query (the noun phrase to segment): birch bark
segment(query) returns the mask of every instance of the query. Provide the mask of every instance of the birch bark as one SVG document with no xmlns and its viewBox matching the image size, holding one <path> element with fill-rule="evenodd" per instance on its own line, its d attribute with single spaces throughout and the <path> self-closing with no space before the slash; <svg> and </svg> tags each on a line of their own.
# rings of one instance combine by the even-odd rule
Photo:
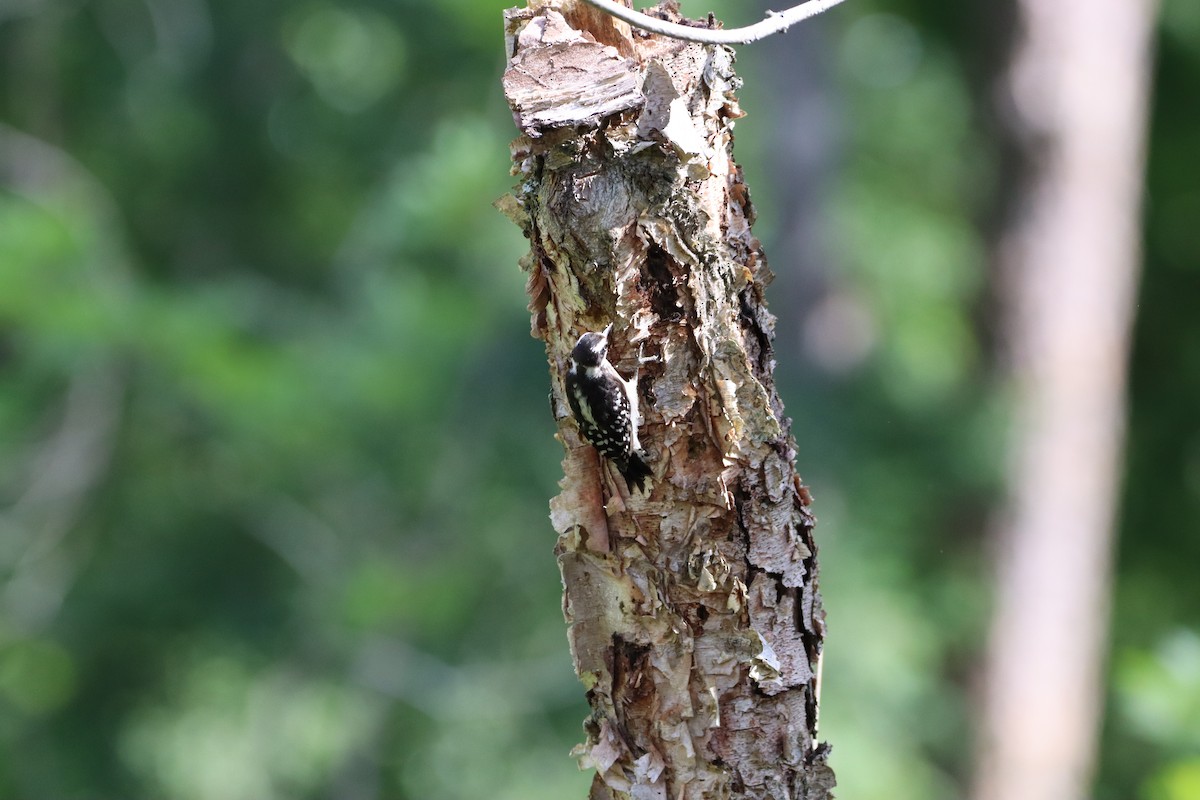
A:
<svg viewBox="0 0 1200 800">
<path fill-rule="evenodd" d="M 773 383 L 772 318 L 763 301 L 763 285 L 771 278 L 760 244 L 750 231 L 754 210 L 732 151 L 734 121 L 740 117 L 731 50 L 642 35 L 579 1 L 549 0 L 505 12 L 509 59 L 503 85 L 520 134 L 511 147 L 518 188 L 497 204 L 526 232 L 531 248 L 521 265 L 527 272 L 533 335 L 545 342 L 552 384 L 551 404 L 565 452 L 562 491 L 551 503 L 572 655 L 592 708 L 577 756 L 596 771 L 590 798 L 741 798 L 826 800 L 834 783 L 826 746 L 817 742 L 818 674 L 824 629 L 809 493 L 794 471 L 795 442 Z M 601 329 L 613 321 L 610 358 L 624 376 L 640 373 L 643 442 L 656 475 L 649 495 L 630 495 L 623 481 L 584 442 L 569 412 L 562 384 L 570 351 L 580 333 Z M 658 361 L 638 368 L 640 349 Z M 656 12 L 681 22 L 672 4 Z"/>
</svg>

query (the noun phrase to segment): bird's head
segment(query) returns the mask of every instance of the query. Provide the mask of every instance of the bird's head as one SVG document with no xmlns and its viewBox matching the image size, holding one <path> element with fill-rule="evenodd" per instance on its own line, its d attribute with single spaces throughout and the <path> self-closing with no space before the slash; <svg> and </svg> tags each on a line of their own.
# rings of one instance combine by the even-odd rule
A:
<svg viewBox="0 0 1200 800">
<path fill-rule="evenodd" d="M 598 367 L 606 357 L 608 346 L 608 337 L 612 327 L 611 322 L 601 333 L 591 332 L 583 334 L 579 339 L 574 347 L 571 357 L 574 362 L 583 367 Z"/>
</svg>

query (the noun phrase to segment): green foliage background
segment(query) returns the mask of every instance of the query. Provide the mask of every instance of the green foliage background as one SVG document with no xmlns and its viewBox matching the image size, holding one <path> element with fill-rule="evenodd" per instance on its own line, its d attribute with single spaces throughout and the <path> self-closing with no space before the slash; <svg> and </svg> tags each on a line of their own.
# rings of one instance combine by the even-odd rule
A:
<svg viewBox="0 0 1200 800">
<path fill-rule="evenodd" d="M 0 797 L 33 800 L 104 797 L 245 800 L 331 797 L 547 800 L 583 796 L 588 780 L 567 757 L 587 710 L 567 653 L 546 503 L 560 475 L 541 347 L 528 338 L 518 231 L 489 206 L 509 185 L 507 143 L 515 134 L 498 85 L 503 61 L 500 7 L 482 0 L 210 3 L 205 0 L 48 0 L 0 3 Z M 855 1 L 812 26 L 840 122 L 822 215 L 828 263 L 788 263 L 786 208 L 797 187 L 777 179 L 778 141 L 806 141 L 770 88 L 784 40 L 739 54 L 745 88 L 738 143 L 778 274 L 773 309 L 780 318 L 779 379 L 802 446 L 798 465 L 816 495 L 830 633 L 822 722 L 847 799 L 958 798 L 967 775 L 970 687 L 986 611 L 987 515 L 999 497 L 1005 394 L 995 375 L 987 262 L 979 227 L 997 193 L 999 161 L 980 107 L 978 48 L 993 39 L 982 7 Z M 1096 797 L 1186 800 L 1200 796 L 1200 337 L 1195 308 L 1200 296 L 1200 8 L 1188 0 L 1164 0 L 1147 199 L 1146 267 L 1134 358 L 1131 426 L 1104 754 Z M 820 272 L 825 304 L 804 299 L 809 272 Z M 712 2 L 719 16 L 745 23 L 749 9 Z M 822 330 L 859 332 L 821 350 Z"/>
</svg>

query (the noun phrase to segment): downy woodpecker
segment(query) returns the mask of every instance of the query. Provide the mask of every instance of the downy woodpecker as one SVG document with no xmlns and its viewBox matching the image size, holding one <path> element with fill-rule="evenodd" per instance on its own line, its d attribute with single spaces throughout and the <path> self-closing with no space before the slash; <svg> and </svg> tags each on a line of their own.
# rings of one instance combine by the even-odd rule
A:
<svg viewBox="0 0 1200 800">
<path fill-rule="evenodd" d="M 591 332 L 581 335 L 572 352 L 571 363 L 565 379 L 567 398 L 578 425 L 586 438 L 601 454 L 612 462 L 625 479 L 629 488 L 645 492 L 645 479 L 653 474 L 645 460 L 638 438 L 640 419 L 636 374 L 632 381 L 625 381 L 607 359 L 608 339 L 612 324 L 599 333 Z"/>
</svg>

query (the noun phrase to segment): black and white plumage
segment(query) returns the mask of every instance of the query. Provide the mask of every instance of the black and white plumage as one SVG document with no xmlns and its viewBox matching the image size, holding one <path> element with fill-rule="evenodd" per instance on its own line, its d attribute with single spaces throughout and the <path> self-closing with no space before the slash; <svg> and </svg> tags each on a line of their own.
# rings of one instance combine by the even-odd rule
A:
<svg viewBox="0 0 1200 800">
<path fill-rule="evenodd" d="M 611 323 L 602 333 L 589 332 L 581 335 L 572 352 L 571 361 L 565 380 L 567 399 L 580 429 L 586 438 L 600 453 L 614 464 L 631 489 L 645 490 L 645 479 L 652 474 L 638 440 L 640 418 L 636 376 L 632 381 L 625 381 L 607 359 L 608 339 Z"/>
</svg>

